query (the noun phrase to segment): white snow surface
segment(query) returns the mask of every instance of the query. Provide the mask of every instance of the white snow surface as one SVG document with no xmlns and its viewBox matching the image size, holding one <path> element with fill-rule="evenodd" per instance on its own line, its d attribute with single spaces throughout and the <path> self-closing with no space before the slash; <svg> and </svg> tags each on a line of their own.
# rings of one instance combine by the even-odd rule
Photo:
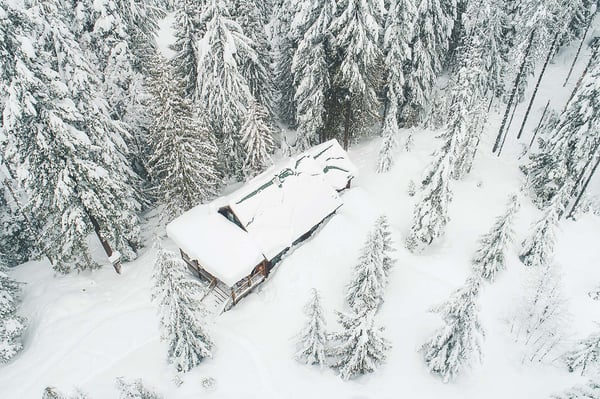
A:
<svg viewBox="0 0 600 399">
<path fill-rule="evenodd" d="M 302 155 L 272 168 L 258 176 L 229 196 L 229 205 L 249 234 L 257 243 L 266 257 L 272 259 L 284 250 L 292 246 L 293 242 L 334 212 L 341 206 L 342 202 L 335 190 L 330 186 L 322 171 L 322 166 L 309 156 Z"/>
<path fill-rule="evenodd" d="M 194 208 L 175 219 L 167 227 L 167 232 L 170 238 L 192 259 L 198 260 L 201 266 L 230 287 L 245 276 L 249 275 L 253 268 L 265 260 L 255 241 L 245 232 L 218 212 L 212 205 L 202 205 Z"/>
<path fill-rule="evenodd" d="M 465 180 L 452 183 L 454 197 L 449 210 L 451 219 L 444 237 L 420 255 L 411 254 L 401 245 L 410 228 L 415 198 L 406 194 L 409 180 L 419 181 L 434 149 L 441 143 L 434 138 L 438 132 L 416 131 L 413 151 L 398 153 L 390 173 L 379 175 L 374 172 L 380 139 L 369 140 L 353 147 L 349 155 L 361 172 L 352 189 L 343 194 L 344 205 L 316 235 L 285 257 L 263 285 L 230 311 L 211 320 L 211 329 L 216 345 L 213 357 L 185 375 L 181 387 L 174 383 L 175 372 L 166 360 L 166 343 L 160 341 L 156 304 L 151 303 L 151 277 L 155 251 L 150 244 L 155 233 L 164 234 L 151 218 L 144 231 L 148 244 L 136 261 L 123 264 L 123 275 L 117 275 L 106 261 L 103 270 L 55 277 L 46 262 L 30 262 L 13 269 L 10 274 L 26 283 L 20 313 L 30 321 L 24 337 L 25 350 L 8 364 L 0 366 L 0 399 L 40 399 L 43 387 L 51 385 L 68 392 L 78 386 L 95 398 L 116 398 L 115 377 L 141 378 L 168 399 L 217 398 L 311 398 L 542 399 L 588 379 L 570 372 L 554 358 L 545 363 L 521 363 L 522 354 L 510 333 L 510 320 L 515 311 L 527 273 L 517 257 L 520 242 L 530 233 L 530 225 L 541 213 L 524 195 L 515 226 L 516 239 L 508 254 L 507 268 L 492 285 L 484 284 L 480 300 L 481 320 L 486 333 L 482 363 L 467 371 L 454 382 L 446 384 L 428 373 L 418 349 L 442 323 L 437 315 L 427 312 L 463 283 L 470 272 L 470 262 L 480 236 L 489 230 L 496 217 L 504 212 L 507 196 L 519 191 L 524 179 L 517 166 L 523 142 L 527 144 L 548 98 L 552 98 L 551 106 L 560 111 L 590 55 L 585 50 L 566 89 L 561 88 L 575 49 L 570 48 L 558 54 L 541 86 L 521 144 L 515 141 L 518 122 L 512 127 L 501 159 L 490 153 L 503 109 L 498 108 L 491 117 L 471 174 Z M 376 218 L 382 213 L 388 216 L 393 232 L 397 259 L 378 318 L 393 346 L 386 362 L 377 372 L 345 383 L 331 370 L 305 366 L 293 360 L 297 335 L 304 322 L 303 307 L 313 286 L 320 290 L 330 332 L 338 329 L 333 310 L 345 310 L 344 291 L 366 236 Z M 587 213 L 576 220 L 561 220 L 555 258 L 562 274 L 571 317 L 569 336 L 573 342 L 598 329 L 594 322 L 600 322 L 600 305 L 586 294 L 600 284 L 600 217 Z M 202 378 L 213 377 L 216 384 L 209 390 L 202 387 Z M 514 120 L 520 122 L 527 104 L 521 103 Z M 174 243 L 164 239 L 164 246 L 176 251 Z M 534 87 L 530 79 L 527 98 Z"/>
<path fill-rule="evenodd" d="M 349 181 L 353 179 L 357 174 L 357 168 L 350 160 L 345 152 L 337 140 L 333 139 L 311 148 L 304 153 L 311 156 L 323 167 L 323 171 L 329 184 L 337 190 L 343 190 Z"/>
</svg>

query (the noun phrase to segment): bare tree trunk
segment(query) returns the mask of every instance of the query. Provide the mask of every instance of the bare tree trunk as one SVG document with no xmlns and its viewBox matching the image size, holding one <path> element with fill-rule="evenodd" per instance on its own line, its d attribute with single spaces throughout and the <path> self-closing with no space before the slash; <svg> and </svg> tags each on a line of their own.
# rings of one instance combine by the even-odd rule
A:
<svg viewBox="0 0 600 399">
<path fill-rule="evenodd" d="M 555 51 L 555 49 L 559 36 L 557 32 L 552 43 L 549 50 L 533 92 L 524 117 L 516 139 L 520 139 L 524 130 L 527 120 L 536 97 L 539 87 L 544 75 L 548 65 Z"/>
<path fill-rule="evenodd" d="M 508 136 L 508 132 L 512 124 L 516 110 L 518 106 L 518 102 L 515 102 L 510 119 L 506 128 L 506 132 L 503 137 L 499 148 L 497 156 L 500 157 L 507 137 Z"/>
<path fill-rule="evenodd" d="M 567 84 L 569 80 L 577 61 L 589 30 L 593 20 L 595 14 L 592 14 L 584 32 L 584 34 L 582 38 L 577 51 L 574 58 L 567 76 L 563 85 L 564 88 Z"/>
<path fill-rule="evenodd" d="M 494 145 L 492 151 L 496 152 L 500 146 L 505 128 L 510 112 L 512 106 L 521 80 L 522 80 L 525 68 L 529 54 L 533 41 L 535 33 L 535 29 L 531 32 L 528 43 L 521 65 L 513 86 L 502 122 Z"/>
<path fill-rule="evenodd" d="M 351 115 L 351 99 L 349 98 L 347 99 L 346 108 L 345 122 L 344 129 L 344 150 L 348 151 L 349 143 L 349 134 Z"/>
<path fill-rule="evenodd" d="M 592 55 L 580 77 L 577 83 L 573 89 L 569 98 L 564 107 L 563 112 L 565 112 L 568 107 L 568 106 L 574 97 L 579 88 L 580 87 L 583 80 L 587 74 L 591 66 L 592 60 L 595 58 L 594 55 L 598 49 L 599 48 L 597 48 Z"/>
<path fill-rule="evenodd" d="M 531 148 L 538 133 L 540 129 L 548 110 L 550 102 L 550 100 L 549 99 L 544 109 L 543 113 L 537 126 L 534 132 L 528 147 L 528 151 Z"/>
<path fill-rule="evenodd" d="M 578 195 L 575 202 L 571 208 L 567 217 L 572 219 L 573 217 L 574 212 L 579 204 L 583 196 L 586 191 L 589 184 L 595 173 L 597 169 L 600 164 L 600 155 L 598 155 L 597 158 L 596 162 L 590 173 L 587 178 Z"/>
</svg>

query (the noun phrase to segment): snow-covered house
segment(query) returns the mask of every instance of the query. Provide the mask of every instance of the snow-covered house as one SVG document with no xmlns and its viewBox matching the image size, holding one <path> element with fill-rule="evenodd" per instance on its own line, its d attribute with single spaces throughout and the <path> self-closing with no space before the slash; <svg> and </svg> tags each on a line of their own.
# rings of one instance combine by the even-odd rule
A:
<svg viewBox="0 0 600 399">
<path fill-rule="evenodd" d="M 265 279 L 276 263 L 288 249 L 306 239 L 326 218 L 334 213 L 343 203 L 338 193 L 349 187 L 356 170 L 345 152 L 335 139 L 312 148 L 306 152 L 284 161 L 257 176 L 232 193 L 207 204 L 196 206 L 168 224 L 167 233 L 180 249 L 182 257 L 193 270 L 210 282 L 210 286 L 222 300 L 232 305 Z"/>
</svg>

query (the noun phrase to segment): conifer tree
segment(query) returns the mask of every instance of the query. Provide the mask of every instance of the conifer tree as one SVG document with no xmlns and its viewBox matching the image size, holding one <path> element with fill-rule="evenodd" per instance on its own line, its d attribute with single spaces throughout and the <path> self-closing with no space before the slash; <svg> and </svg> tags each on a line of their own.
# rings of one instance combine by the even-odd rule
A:
<svg viewBox="0 0 600 399">
<path fill-rule="evenodd" d="M 424 356 L 427 367 L 431 373 L 439 375 L 445 383 L 456 378 L 463 370 L 471 365 L 473 361 L 481 358 L 481 349 L 484 333 L 478 317 L 478 309 L 477 302 L 481 281 L 479 277 L 470 277 L 463 287 L 454 292 L 448 301 L 433 309 L 434 312 L 439 313 L 444 321 L 445 326 L 439 329 L 420 349 Z"/>
<path fill-rule="evenodd" d="M 184 96 L 189 99 L 195 99 L 199 98 L 198 87 L 199 82 L 197 73 L 199 54 L 198 43 L 205 31 L 205 21 L 201 21 L 201 12 L 202 8 L 197 0 L 182 0 L 177 3 L 174 28 L 175 41 L 171 48 L 176 52 L 171 61 L 175 71 L 175 75 L 184 85 Z"/>
<path fill-rule="evenodd" d="M 201 51 L 199 55 L 197 72 L 199 97 L 196 102 L 207 115 L 209 129 L 215 132 L 222 164 L 222 173 L 228 176 L 241 176 L 245 153 L 239 132 L 248 106 L 252 98 L 248 84 L 241 72 L 240 65 L 247 59 L 257 58 L 257 54 L 252 47 L 249 38 L 245 36 L 239 24 L 232 19 L 227 8 L 228 3 L 215 0 L 209 0 L 203 10 L 201 18 L 208 21 L 205 34 L 199 44 Z"/>
<path fill-rule="evenodd" d="M 156 196 L 166 205 L 168 218 L 175 217 L 199 203 L 205 202 L 216 196 L 219 183 L 219 175 L 217 171 L 217 149 L 214 137 L 209 129 L 201 123 L 193 112 L 191 101 L 181 97 L 183 90 L 182 84 L 175 83 L 170 69 L 160 58 L 155 61 L 157 71 L 148 84 L 153 95 L 151 112 L 152 118 L 149 140 L 153 155 L 150 160 L 150 173 L 155 184 Z"/>
<path fill-rule="evenodd" d="M 249 105 L 247 111 L 240 133 L 242 143 L 244 146 L 246 157 L 243 164 L 243 170 L 245 175 L 251 177 L 263 171 L 266 167 L 272 163 L 270 155 L 275 148 L 273 138 L 274 132 L 269 120 L 269 116 L 265 108 L 258 104 L 256 101 L 252 100 Z"/>
<path fill-rule="evenodd" d="M 596 332 L 591 334 L 586 338 L 577 342 L 575 348 L 567 352 L 563 357 L 569 371 L 572 372 L 578 369 L 581 369 L 581 375 L 585 374 L 586 370 L 591 367 L 593 370 L 597 369 L 600 364 L 600 334 Z"/>
<path fill-rule="evenodd" d="M 338 13 L 331 23 L 331 29 L 334 36 L 334 44 L 339 57 L 339 63 L 333 77 L 334 84 L 337 90 L 342 90 L 346 92 L 346 97 L 343 101 L 347 104 L 346 117 L 351 121 L 353 140 L 359 134 L 364 134 L 363 129 L 371 121 L 378 117 L 380 104 L 377 94 L 380 88 L 382 77 L 382 54 L 379 43 L 383 20 L 383 2 L 375 0 L 343 0 L 338 6 Z"/>
<path fill-rule="evenodd" d="M 421 1 L 417 7 L 417 14 L 415 24 L 415 32 L 411 44 L 412 51 L 411 60 L 405 73 L 406 79 L 406 101 L 402 113 L 403 121 L 407 127 L 416 125 L 419 121 L 423 120 L 428 106 L 428 100 L 438 74 L 442 69 L 448 55 L 449 43 L 452 33 L 457 10 L 456 0 L 448 0 L 446 1 Z"/>
<path fill-rule="evenodd" d="M 376 311 L 375 309 L 364 309 L 358 314 L 354 313 L 346 314 L 337 312 L 339 322 L 344 330 L 333 335 L 332 339 L 334 343 L 331 353 L 337 360 L 333 367 L 338 371 L 342 379 L 346 380 L 376 371 L 379 366 L 385 361 L 388 352 L 391 347 L 390 343 L 383 335 L 384 328 L 376 327 L 374 318 Z"/>
<path fill-rule="evenodd" d="M 79 270 L 97 266 L 92 260 L 87 247 L 87 235 L 94 230 L 104 244 L 112 243 L 125 259 L 132 259 L 139 244 L 138 238 L 139 230 L 137 214 L 140 205 L 131 184 L 136 179 L 125 158 L 126 150 L 119 125 L 110 119 L 105 102 L 99 96 L 99 83 L 92 67 L 61 17 L 57 2 L 32 0 L 27 15 L 32 25 L 32 36 L 36 44 L 27 50 L 33 54 L 15 53 L 20 72 L 9 87 L 7 105 L 4 110 L 4 127 L 12 150 L 7 160 L 17 168 L 26 166 L 29 172 L 23 180 L 25 190 L 30 199 L 24 211 L 42 227 L 43 233 L 41 239 L 56 270 L 66 272 L 74 268 Z"/>
<path fill-rule="evenodd" d="M 384 241 L 381 234 L 377 230 L 373 229 L 368 235 L 360 256 L 358 264 L 355 266 L 352 279 L 346 290 L 346 301 L 355 312 L 361 312 L 363 308 L 370 309 L 377 309 L 383 301 L 384 289 L 387 282 L 387 275 L 384 265 Z"/>
<path fill-rule="evenodd" d="M 449 220 L 448 213 L 448 207 L 452 197 L 450 186 L 451 177 L 460 137 L 456 135 L 450 135 L 447 130 L 443 137 L 445 141 L 441 149 L 434 154 L 434 161 L 428 169 L 422 182 L 420 201 L 416 204 L 413 214 L 413 224 L 405 243 L 407 248 L 413 252 L 418 252 L 430 244 L 444 233 L 445 227 Z"/>
<path fill-rule="evenodd" d="M 412 39 L 414 26 L 413 25 L 416 14 L 416 7 L 412 0 L 395 0 L 390 3 L 385 25 L 383 43 L 385 56 L 384 61 L 385 71 L 386 107 L 382 133 L 383 141 L 379 154 L 377 173 L 383 173 L 389 171 L 393 163 L 393 152 L 397 145 L 396 136 L 398 131 L 399 108 L 405 101 L 405 65 L 410 62 L 411 52 L 410 44 Z"/>
<path fill-rule="evenodd" d="M 116 384 L 119 391 L 120 392 L 119 399 L 160 399 L 163 397 L 148 389 L 140 378 L 132 381 L 128 381 L 121 377 L 116 378 Z"/>
<path fill-rule="evenodd" d="M 529 269 L 529 274 L 524 291 L 523 297 L 513 319 L 511 330 L 515 337 L 515 340 L 524 346 L 523 361 L 533 362 L 542 361 L 558 349 L 565 338 L 565 329 L 567 316 L 561 278 L 557 270 L 557 266 L 549 262 L 538 267 Z"/>
<path fill-rule="evenodd" d="M 240 70 L 247 82 L 251 93 L 254 98 L 261 106 L 267 110 L 269 116 L 273 115 L 274 97 L 275 93 L 273 75 L 271 68 L 273 62 L 271 54 L 270 44 L 268 40 L 265 28 L 264 15 L 265 11 L 265 1 L 233 0 L 231 15 L 240 26 L 244 35 L 250 39 L 250 44 L 256 56 L 244 57 L 240 62 Z"/>
<path fill-rule="evenodd" d="M 280 3 L 275 12 L 272 37 L 274 41 L 275 53 L 274 57 L 275 65 L 275 83 L 278 93 L 276 100 L 278 107 L 278 116 L 284 123 L 292 127 L 295 126 L 296 120 L 295 88 L 294 81 L 295 75 L 292 71 L 293 58 L 300 39 L 297 35 L 299 31 L 292 29 L 292 25 L 296 11 L 300 9 L 301 2 L 297 0 L 284 0 L 279 2 Z"/>
<path fill-rule="evenodd" d="M 205 357 L 212 357 L 213 342 L 206 330 L 206 311 L 198 298 L 204 290 L 200 283 L 186 275 L 187 268 L 184 262 L 174 253 L 161 249 L 157 253 L 153 278 L 153 298 L 159 306 L 160 321 L 163 332 L 161 337 L 168 343 L 168 361 L 173 364 L 178 372 L 187 372 L 199 364 Z"/>
<path fill-rule="evenodd" d="M 480 239 L 479 247 L 472 261 L 477 274 L 488 281 L 493 282 L 498 273 L 506 268 L 505 259 L 507 247 L 514 238 L 513 221 L 520 206 L 516 195 L 512 195 L 506 213 L 496 220 L 496 222 L 490 231 Z"/>
<path fill-rule="evenodd" d="M 23 348 L 20 338 L 26 326 L 26 320 L 17 314 L 17 309 L 21 288 L 21 284 L 17 282 L 8 275 L 8 270 L 2 263 L 0 258 L 0 363 L 6 363 L 19 353 Z"/>
<path fill-rule="evenodd" d="M 307 322 L 300 334 L 300 338 L 297 346 L 299 349 L 296 353 L 296 359 L 301 362 L 311 365 L 317 364 L 322 367 L 326 364 L 326 356 L 328 345 L 326 330 L 326 324 L 321 303 L 321 298 L 319 293 L 314 287 L 311 291 L 311 296 L 309 301 L 305 307 L 305 313 L 307 317 Z"/>
<path fill-rule="evenodd" d="M 384 272 L 386 276 L 386 282 L 389 277 L 390 270 L 392 269 L 396 261 L 390 254 L 395 251 L 391 237 L 390 227 L 386 216 L 382 215 L 376 220 L 374 229 L 374 233 L 381 243 L 382 259 L 382 263 Z"/>
<path fill-rule="evenodd" d="M 331 84 L 329 65 L 331 63 L 332 37 L 330 30 L 330 24 L 336 13 L 336 1 L 328 0 L 321 2 L 315 2 L 311 0 L 304 0 L 300 6 L 292 27 L 295 36 L 300 38 L 292 60 L 291 71 L 293 75 L 295 92 L 293 101 L 297 104 L 296 113 L 296 121 L 298 128 L 298 140 L 295 147 L 299 151 L 303 151 L 323 140 L 322 136 L 324 123 L 326 96 Z"/>
<path fill-rule="evenodd" d="M 526 266 L 544 266 L 552 259 L 555 243 L 556 232 L 559 220 L 564 210 L 563 194 L 558 194 L 546 208 L 541 219 L 532 226 L 533 234 L 526 239 L 522 244 L 522 248 L 520 253 L 519 258 Z"/>
</svg>

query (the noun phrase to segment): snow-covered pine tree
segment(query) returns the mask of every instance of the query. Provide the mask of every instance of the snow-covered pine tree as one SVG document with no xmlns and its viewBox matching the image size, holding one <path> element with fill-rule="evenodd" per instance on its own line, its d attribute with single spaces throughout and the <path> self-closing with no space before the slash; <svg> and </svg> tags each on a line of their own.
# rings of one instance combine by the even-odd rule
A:
<svg viewBox="0 0 600 399">
<path fill-rule="evenodd" d="M 567 314 L 564 296 L 562 290 L 562 281 L 555 264 L 549 262 L 538 267 L 529 269 L 529 274 L 524 291 L 523 297 L 513 319 L 511 330 L 515 337 L 515 340 L 523 345 L 523 361 L 540 362 L 558 350 L 565 337 Z"/>
<path fill-rule="evenodd" d="M 377 0 L 342 0 L 338 5 L 338 13 L 331 23 L 331 30 L 334 37 L 334 46 L 339 57 L 333 77 L 333 83 L 337 91 L 346 92 L 345 99 L 338 99 L 346 105 L 346 117 L 351 126 L 348 141 L 354 140 L 365 133 L 364 129 L 379 116 L 380 103 L 377 94 L 380 89 L 383 72 L 383 56 L 380 45 L 380 35 L 382 31 L 383 17 L 384 12 L 383 1 Z"/>
<path fill-rule="evenodd" d="M 417 6 L 417 16 L 414 24 L 415 30 L 411 45 L 412 50 L 411 59 L 405 70 L 406 84 L 406 100 L 402 113 L 402 118 L 406 127 L 413 126 L 424 119 L 428 105 L 431 92 L 437 78 L 437 74 L 441 71 L 448 54 L 450 38 L 451 38 L 457 11 L 457 5 L 456 0 L 446 0 L 442 1 L 421 1 Z"/>
<path fill-rule="evenodd" d="M 241 141 L 244 146 L 246 157 L 243 164 L 243 172 L 246 177 L 251 177 L 263 171 L 272 163 L 270 155 L 274 150 L 275 146 L 273 141 L 274 131 L 270 123 L 270 118 L 266 109 L 252 99 L 248 107 L 240 133 L 241 137 Z"/>
<path fill-rule="evenodd" d="M 556 394 L 551 396 L 552 399 L 600 399 L 600 383 L 590 380 L 584 385 L 579 385 L 575 386 L 568 390 L 560 394 Z"/>
<path fill-rule="evenodd" d="M 296 120 L 296 112 L 294 75 L 292 71 L 293 58 L 300 38 L 296 36 L 298 32 L 291 28 L 297 11 L 302 2 L 295 0 L 282 0 L 276 9 L 273 24 L 272 35 L 275 51 L 274 59 L 275 63 L 275 83 L 278 93 L 276 100 L 278 106 L 278 110 L 277 114 L 282 121 L 289 126 L 295 126 Z"/>
<path fill-rule="evenodd" d="M 317 364 L 322 367 L 326 364 L 326 357 L 328 346 L 326 328 L 326 324 L 321 303 L 321 298 L 319 293 L 314 287 L 311 291 L 311 296 L 305 307 L 304 311 L 307 317 L 307 321 L 299 336 L 298 349 L 295 356 L 298 361 L 311 365 Z"/>
<path fill-rule="evenodd" d="M 153 279 L 153 298 L 159 306 L 160 321 L 163 332 L 161 337 L 168 342 L 168 361 L 173 364 L 178 372 L 187 372 L 199 364 L 205 357 L 212 357 L 213 342 L 206 330 L 206 321 L 207 313 L 199 299 L 204 289 L 200 283 L 186 275 L 187 265 L 175 254 L 161 248 L 157 254 Z"/>
<path fill-rule="evenodd" d="M 146 387 L 141 378 L 131 381 L 126 380 L 122 377 L 118 377 L 116 380 L 117 389 L 119 390 L 119 399 L 160 399 L 163 397 L 156 393 Z"/>
<path fill-rule="evenodd" d="M 169 220 L 196 205 L 207 201 L 216 196 L 220 179 L 217 170 L 217 148 L 214 137 L 209 129 L 200 122 L 194 113 L 191 101 L 183 97 L 183 82 L 177 83 L 170 68 L 163 59 L 157 58 L 155 62 L 155 71 L 149 82 L 149 88 L 152 94 L 151 110 L 152 122 L 150 126 L 149 144 L 152 151 L 152 156 L 149 161 L 149 171 L 154 184 L 155 195 L 166 207 L 167 216 Z"/>
<path fill-rule="evenodd" d="M 440 376 L 444 382 L 452 381 L 466 368 L 472 364 L 474 360 L 481 360 L 481 347 L 484 336 L 484 332 L 479 320 L 477 300 L 482 280 L 477 276 L 468 279 L 463 287 L 454 292 L 448 301 L 432 310 L 441 315 L 445 325 L 436 332 L 420 349 L 424 356 L 425 362 L 429 371 Z"/>
<path fill-rule="evenodd" d="M 383 269 L 386 276 L 386 282 L 389 277 L 390 270 L 392 269 L 396 261 L 390 254 L 395 251 L 391 237 L 390 227 L 386 216 L 382 215 L 376 220 L 374 229 L 374 233 L 381 242 L 382 259 Z"/>
<path fill-rule="evenodd" d="M 176 52 L 171 61 L 175 71 L 175 76 L 183 82 L 184 86 L 184 96 L 189 99 L 193 99 L 198 98 L 198 81 L 197 71 L 199 55 L 198 42 L 204 33 L 205 26 L 201 22 L 200 14 L 202 9 L 197 0 L 182 0 L 177 2 L 175 17 L 174 31 L 175 41 L 171 48 Z"/>
<path fill-rule="evenodd" d="M 520 206 L 517 196 L 513 194 L 509 201 L 507 211 L 500 217 L 496 221 L 491 230 L 480 239 L 479 243 L 479 247 L 472 261 L 476 274 L 489 281 L 493 282 L 498 273 L 506 268 L 505 259 L 507 248 L 514 238 L 513 223 Z"/>
<path fill-rule="evenodd" d="M 317 2 L 310 0 L 304 0 L 298 9 L 298 13 L 292 23 L 293 36 L 300 38 L 292 60 L 291 70 L 295 87 L 294 101 L 297 105 L 296 112 L 296 120 L 298 132 L 298 138 L 295 146 L 297 151 L 301 152 L 323 140 L 322 130 L 324 126 L 325 98 L 331 84 L 329 66 L 331 62 L 332 40 L 330 29 L 330 24 L 336 13 L 336 2 L 332 0 Z"/>
<path fill-rule="evenodd" d="M 199 54 L 197 74 L 198 82 L 198 98 L 196 102 L 207 116 L 208 128 L 215 132 L 222 164 L 222 173 L 227 176 L 241 176 L 245 153 L 239 132 L 249 104 L 252 98 L 248 84 L 241 72 L 240 65 L 248 58 L 252 59 L 257 57 L 249 38 L 245 36 L 240 25 L 231 18 L 228 9 L 229 1 L 208 0 L 203 10 L 201 18 L 207 20 L 206 32 L 198 45 L 200 50 Z"/>
<path fill-rule="evenodd" d="M 532 227 L 533 232 L 522 244 L 519 259 L 527 266 L 533 266 L 537 267 L 545 265 L 552 259 L 554 250 L 556 233 L 559 220 L 564 211 L 564 194 L 559 193 L 552 200 L 545 209 L 542 218 L 535 223 Z"/>
<path fill-rule="evenodd" d="M 8 275 L 8 270 L 2 263 L 2 259 L 0 259 L 0 363 L 6 363 L 21 351 L 23 347 L 20 338 L 26 326 L 26 320 L 17 314 L 17 309 L 21 288 L 21 284 L 17 282 Z"/>
<path fill-rule="evenodd" d="M 358 314 L 353 312 L 349 314 L 337 312 L 339 322 L 343 330 L 332 335 L 333 346 L 330 352 L 336 361 L 332 368 L 338 369 L 341 379 L 346 380 L 376 371 L 379 366 L 385 361 L 388 351 L 391 347 L 390 343 L 383 335 L 384 328 L 375 326 L 375 309 L 364 309 Z"/>
<path fill-rule="evenodd" d="M 572 372 L 580 368 L 583 376 L 588 368 L 595 370 L 600 366 L 600 333 L 596 332 L 591 334 L 586 338 L 577 342 L 574 348 L 563 355 L 563 359 L 565 362 L 569 371 Z"/>
<path fill-rule="evenodd" d="M 364 309 L 378 309 L 379 305 L 383 302 L 384 291 L 387 281 L 387 274 L 384 268 L 384 240 L 380 232 L 375 227 L 368 235 L 360 255 L 359 260 L 354 269 L 352 279 L 346 290 L 346 300 L 349 305 L 355 312 L 360 313 Z"/>
<path fill-rule="evenodd" d="M 405 101 L 405 65 L 411 60 L 411 50 L 410 45 L 413 35 L 413 25 L 416 14 L 416 7 L 413 0 L 392 0 L 389 5 L 385 25 L 384 37 L 383 37 L 386 97 L 385 102 L 385 114 L 382 133 L 383 141 L 379 154 L 377 172 L 382 173 L 389 171 L 393 163 L 393 152 L 397 146 L 396 136 L 398 131 L 399 108 Z"/>
<path fill-rule="evenodd" d="M 133 259 L 138 245 L 139 228 L 136 214 L 140 207 L 131 184 L 135 177 L 125 158 L 126 150 L 119 125 L 110 119 L 105 102 L 99 96 L 99 83 L 93 67 L 86 58 L 66 25 L 56 0 L 43 1 L 31 0 L 26 13 L 32 27 L 29 36 L 31 40 L 26 52 L 14 53 L 19 69 L 9 88 L 7 104 L 4 109 L 4 130 L 8 137 L 8 161 L 16 168 L 26 168 L 29 173 L 22 178 L 25 191 L 30 198 L 24 211 L 39 223 L 44 232 L 41 239 L 56 270 L 67 272 L 74 267 L 79 270 L 97 266 L 92 260 L 87 247 L 87 235 L 94 230 L 107 243 L 112 243 L 125 259 Z"/>
<path fill-rule="evenodd" d="M 31 220 L 26 218 L 23 212 L 23 208 L 20 203 L 16 203 L 13 194 L 18 195 L 13 188 L 17 186 L 14 180 L 5 179 L 2 181 L 0 176 L 0 259 L 3 259 L 5 264 L 11 266 L 17 265 L 39 256 L 43 252 L 35 233 L 36 229 L 31 224 Z M 9 183 L 12 187 L 8 187 Z"/>
<path fill-rule="evenodd" d="M 456 135 L 451 135 L 447 130 L 443 137 L 445 141 L 441 149 L 434 154 L 434 161 L 427 171 L 421 185 L 420 201 L 416 204 L 413 214 L 413 224 L 410 232 L 405 242 L 406 247 L 412 252 L 419 252 L 444 233 L 445 227 L 449 220 L 448 213 L 448 207 L 452 197 L 450 182 L 460 137 Z"/>
<path fill-rule="evenodd" d="M 529 163 L 525 168 L 535 201 L 540 206 L 545 206 L 563 185 L 578 184 L 580 177 L 588 174 L 593 165 L 591 161 L 600 155 L 600 139 L 597 134 L 597 128 L 600 124 L 600 98 L 597 94 L 600 89 L 600 42 L 595 47 L 589 65 L 589 69 L 565 110 L 561 115 L 557 125 L 549 134 L 548 139 L 543 142 L 539 153 L 531 154 Z M 575 188 L 575 194 L 579 191 Z"/>
<path fill-rule="evenodd" d="M 264 7 L 264 1 L 240 0 L 233 0 L 231 15 L 239 24 L 243 32 L 250 40 L 250 44 L 254 51 L 256 56 L 245 57 L 240 60 L 239 69 L 247 81 L 251 94 L 259 104 L 267 110 L 269 116 L 273 116 L 274 110 L 274 103 L 275 89 L 273 75 L 271 68 L 273 62 L 270 45 L 266 32 L 264 18 L 264 9 L 261 12 L 261 3 Z"/>
</svg>

